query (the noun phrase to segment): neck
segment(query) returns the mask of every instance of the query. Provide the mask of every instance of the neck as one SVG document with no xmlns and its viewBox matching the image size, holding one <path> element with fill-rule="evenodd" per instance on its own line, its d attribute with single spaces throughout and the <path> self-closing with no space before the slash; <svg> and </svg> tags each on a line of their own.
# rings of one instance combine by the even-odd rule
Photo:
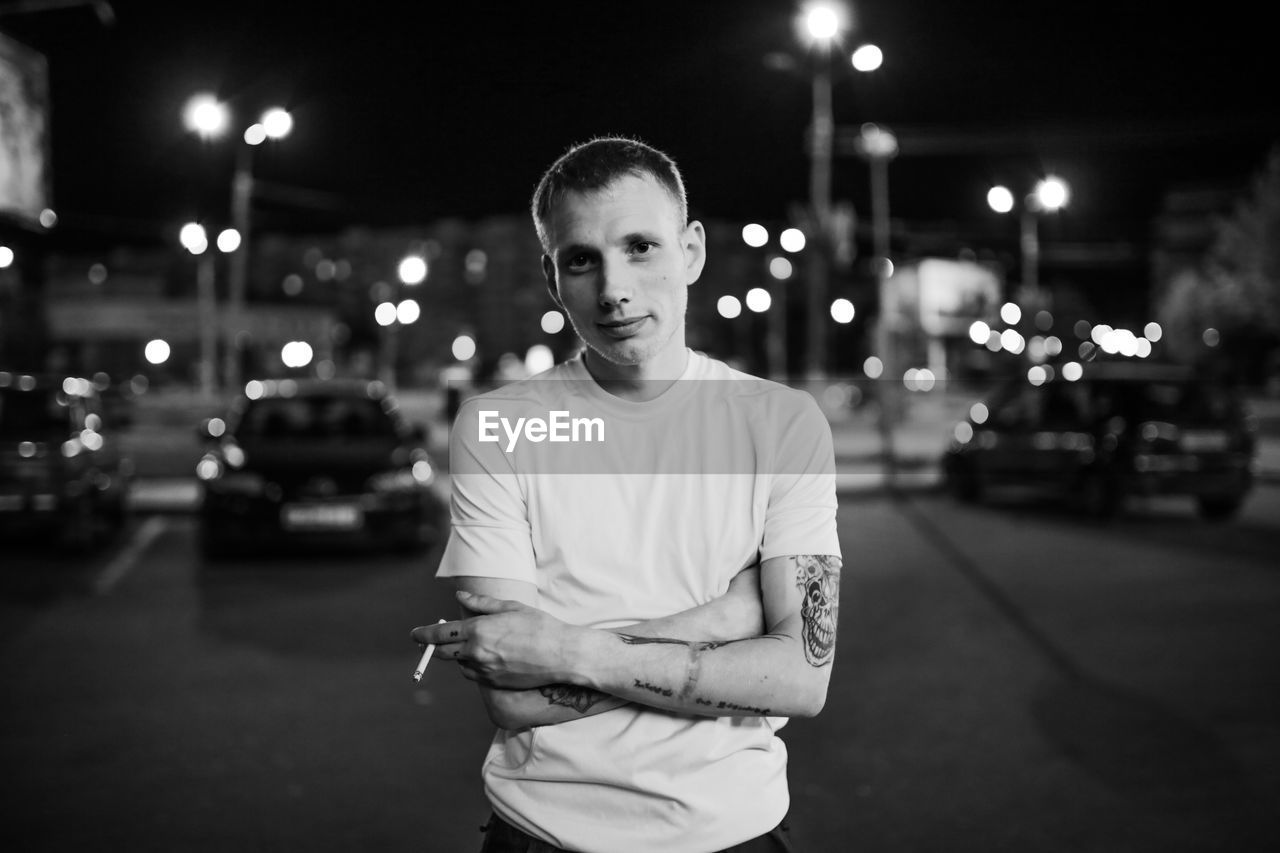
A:
<svg viewBox="0 0 1280 853">
<path fill-rule="evenodd" d="M 617 397 L 634 402 L 644 402 L 659 397 L 683 375 L 688 363 L 689 354 L 687 348 L 681 346 L 666 353 L 660 358 L 640 364 L 622 365 L 607 361 L 588 348 L 584 356 L 584 363 L 592 378 L 607 392 Z"/>
</svg>

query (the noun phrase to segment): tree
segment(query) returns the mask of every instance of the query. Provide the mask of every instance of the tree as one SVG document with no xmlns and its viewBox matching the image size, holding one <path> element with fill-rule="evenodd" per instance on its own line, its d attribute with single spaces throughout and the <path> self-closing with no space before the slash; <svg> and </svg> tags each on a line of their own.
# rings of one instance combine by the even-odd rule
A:
<svg viewBox="0 0 1280 853">
<path fill-rule="evenodd" d="M 1270 153 L 1266 165 L 1253 180 L 1250 192 L 1238 202 L 1231 214 L 1217 222 L 1215 237 L 1198 270 L 1184 270 L 1169 282 L 1158 312 L 1168 335 L 1168 350 L 1178 357 L 1200 360 L 1215 350 L 1205 350 L 1202 334 L 1209 327 L 1219 332 L 1217 354 L 1238 377 L 1253 383 L 1263 382 L 1276 367 L 1276 357 L 1280 352 L 1280 145 Z"/>
</svg>

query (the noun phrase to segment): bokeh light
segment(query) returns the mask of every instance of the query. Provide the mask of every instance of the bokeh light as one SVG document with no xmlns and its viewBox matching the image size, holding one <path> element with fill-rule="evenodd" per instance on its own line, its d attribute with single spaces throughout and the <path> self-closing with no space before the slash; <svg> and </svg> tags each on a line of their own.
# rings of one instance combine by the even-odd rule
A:
<svg viewBox="0 0 1280 853">
<path fill-rule="evenodd" d="M 796 253 L 801 251 L 805 248 L 806 242 L 806 238 L 803 232 L 796 228 L 787 228 L 780 234 L 779 243 L 783 250 L 792 253 Z"/>
<path fill-rule="evenodd" d="M 169 358 L 171 354 L 171 349 L 169 344 L 162 339 L 153 339 L 146 344 L 144 348 L 144 356 L 149 363 L 155 365 L 159 365 L 165 363 Z"/>
<path fill-rule="evenodd" d="M 452 343 L 451 348 L 451 352 L 454 358 L 459 361 L 466 361 L 474 357 L 477 351 L 477 346 L 475 340 L 469 335 L 463 334 L 456 337 Z"/>
<path fill-rule="evenodd" d="M 853 321 L 857 312 L 854 305 L 850 300 L 843 298 L 838 298 L 832 302 L 830 309 L 830 313 L 834 321 L 841 324 L 847 324 Z"/>
<path fill-rule="evenodd" d="M 717 302 L 717 311 L 721 317 L 728 319 L 733 319 L 739 316 L 742 312 L 742 305 L 739 299 L 731 295 L 722 295 Z"/>
<path fill-rule="evenodd" d="M 540 327 L 544 333 L 551 335 L 557 334 L 563 330 L 565 326 L 565 318 L 563 314 L 556 310 L 549 310 L 544 313 L 540 319 Z"/>
</svg>

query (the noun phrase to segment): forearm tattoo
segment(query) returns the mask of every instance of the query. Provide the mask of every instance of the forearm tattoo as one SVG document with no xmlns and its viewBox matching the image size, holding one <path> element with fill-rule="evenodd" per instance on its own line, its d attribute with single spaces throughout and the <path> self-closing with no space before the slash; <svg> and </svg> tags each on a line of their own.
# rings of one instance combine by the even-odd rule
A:
<svg viewBox="0 0 1280 853">
<path fill-rule="evenodd" d="M 805 555 L 791 557 L 796 566 L 796 584 L 803 594 L 801 609 L 801 629 L 803 645 L 807 661 L 814 667 L 820 667 L 831 663 L 834 655 L 838 609 L 840 568 L 842 564 L 839 558 L 826 555 Z"/>
<path fill-rule="evenodd" d="M 568 707 L 584 715 L 590 708 L 604 699 L 606 694 L 591 689 L 571 685 L 556 684 L 540 687 L 539 692 L 547 698 L 550 704 Z"/>
</svg>

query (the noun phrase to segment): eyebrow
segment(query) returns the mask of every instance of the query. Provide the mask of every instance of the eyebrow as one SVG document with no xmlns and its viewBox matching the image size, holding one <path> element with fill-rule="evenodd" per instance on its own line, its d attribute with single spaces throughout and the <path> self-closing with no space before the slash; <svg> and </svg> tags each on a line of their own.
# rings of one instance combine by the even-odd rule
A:
<svg viewBox="0 0 1280 853">
<path fill-rule="evenodd" d="M 574 243 L 556 250 L 554 257 L 557 262 L 570 258 L 579 253 L 595 255 L 600 254 L 597 248 L 587 245 Z M 625 245 L 631 245 L 637 242 L 644 242 L 659 243 L 659 236 L 656 232 L 642 231 L 635 231 L 627 234 L 620 238 L 620 244 Z"/>
</svg>

